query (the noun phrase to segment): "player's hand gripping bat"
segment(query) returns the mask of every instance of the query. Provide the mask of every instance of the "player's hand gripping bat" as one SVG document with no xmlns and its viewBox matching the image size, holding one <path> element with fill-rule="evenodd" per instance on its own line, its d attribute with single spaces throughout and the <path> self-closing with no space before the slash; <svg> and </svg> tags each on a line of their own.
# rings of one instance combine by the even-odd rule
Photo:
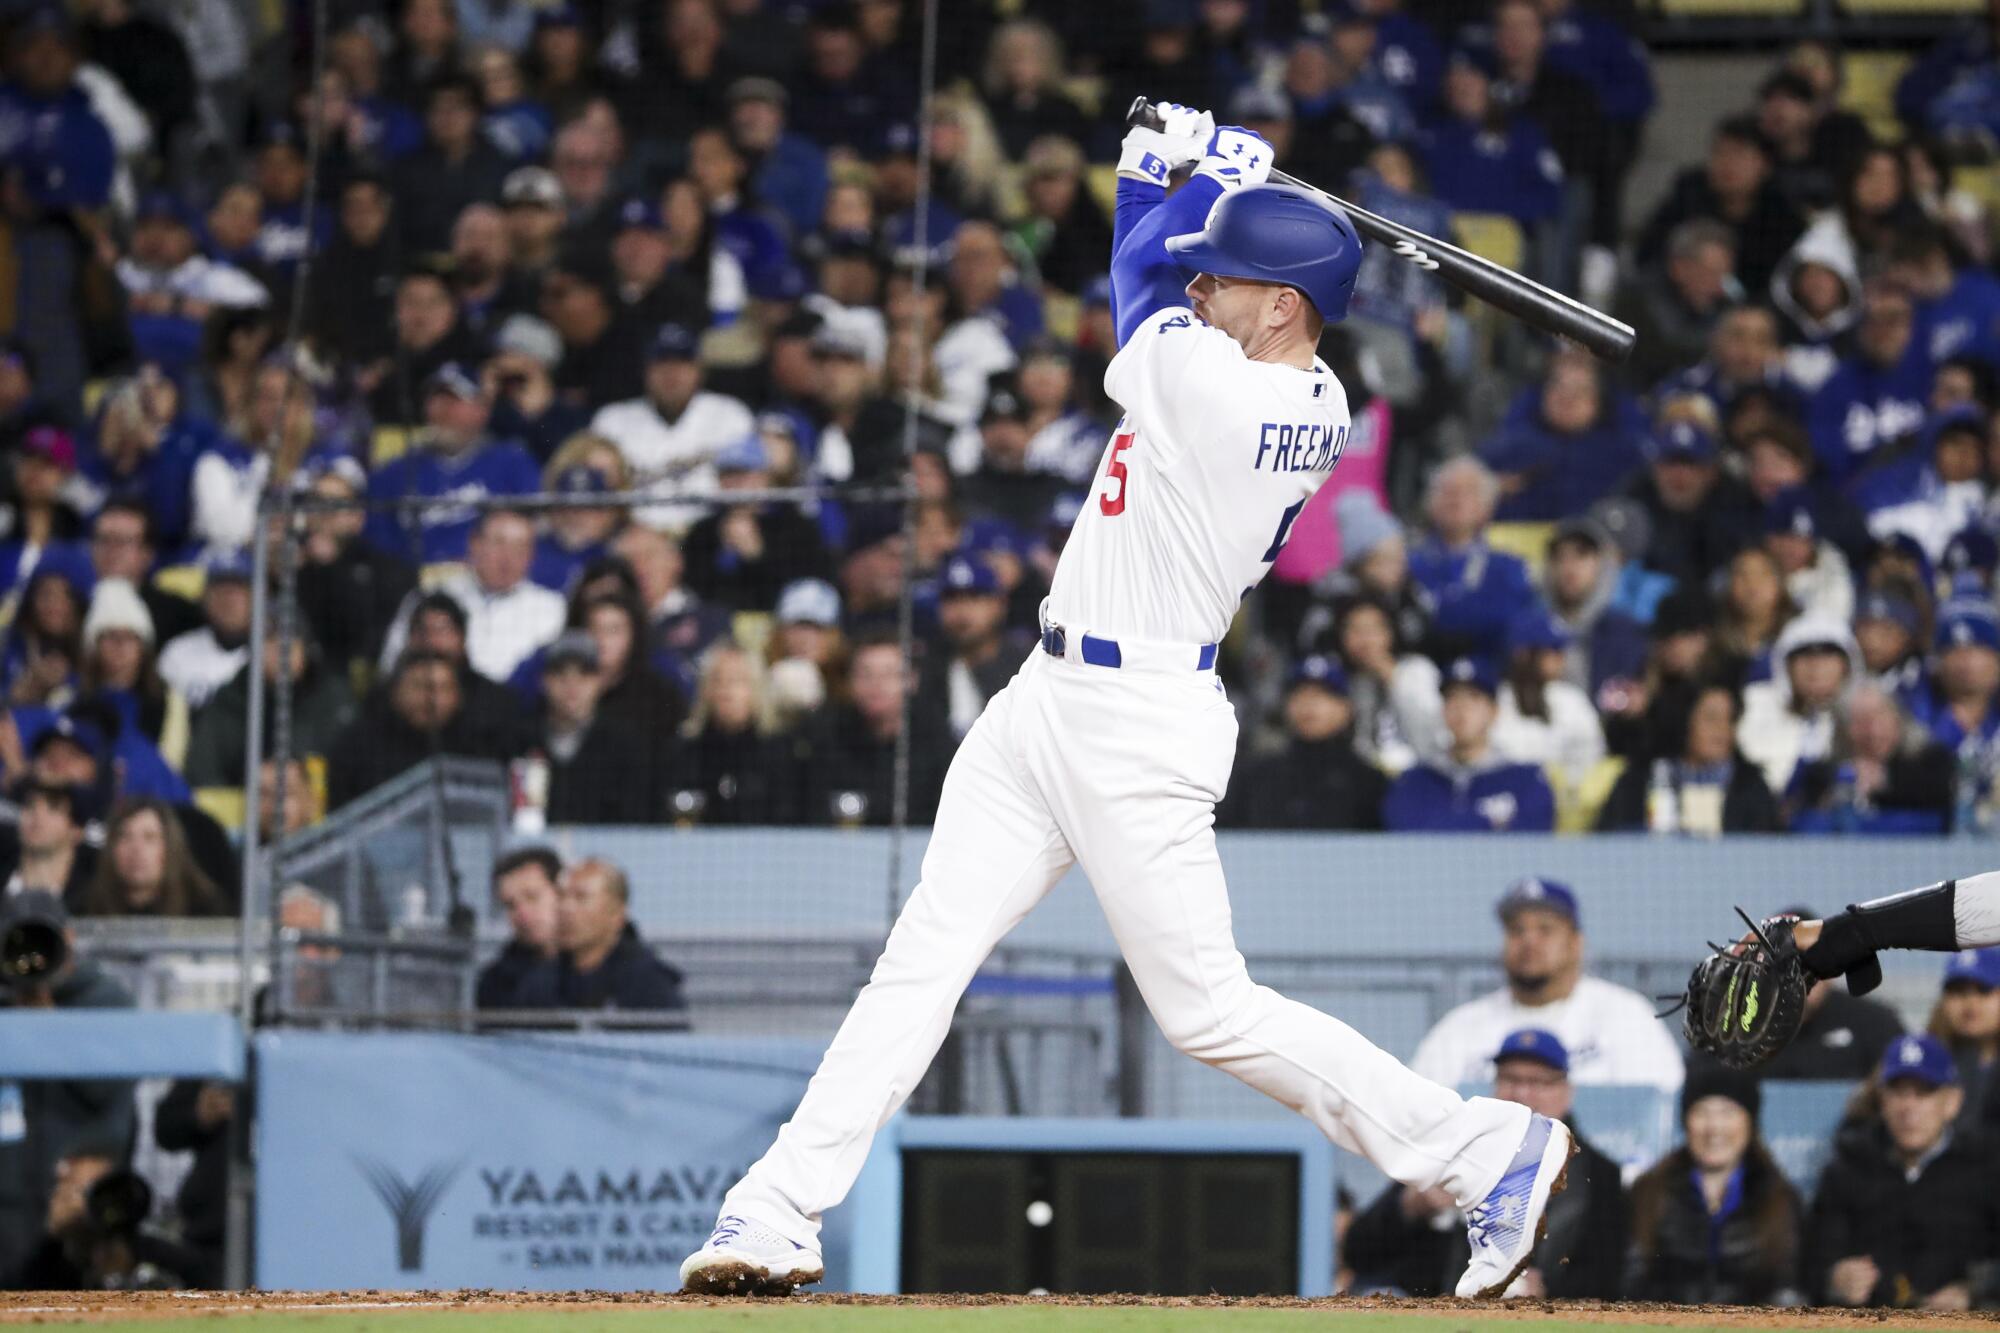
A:
<svg viewBox="0 0 2000 1333">
<path fill-rule="evenodd" d="M 1501 265 L 1359 207 L 1284 172 L 1273 169 L 1269 178 L 1320 193 L 1343 209 L 1363 237 L 1389 247 L 1393 253 L 1537 329 L 1573 340 L 1605 361 L 1618 362 L 1627 359 L 1636 340 L 1633 328 L 1595 309 Z M 1162 122 L 1149 101 L 1142 96 L 1134 101 L 1126 116 L 1127 125 L 1161 129 Z"/>
</svg>

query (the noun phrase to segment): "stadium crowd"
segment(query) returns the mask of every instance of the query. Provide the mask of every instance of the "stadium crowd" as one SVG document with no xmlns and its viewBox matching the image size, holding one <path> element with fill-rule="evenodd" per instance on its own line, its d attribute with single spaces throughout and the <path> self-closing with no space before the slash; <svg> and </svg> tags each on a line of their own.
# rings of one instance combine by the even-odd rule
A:
<svg viewBox="0 0 2000 1333">
<path fill-rule="evenodd" d="M 0 447 L 7 452 L 0 766 L 9 782 L 87 788 L 47 797 L 89 829 L 119 801 L 150 799 L 212 883 L 169 896 L 192 912 L 228 906 L 228 857 L 194 793 L 243 785 L 255 502 L 273 484 L 319 503 L 295 523 L 297 633 L 262 668 L 292 694 L 292 738 L 321 802 L 336 807 L 432 753 L 507 759 L 548 822 L 884 823 L 906 728 L 911 820 L 927 820 L 954 743 L 1036 640 L 1038 603 L 1113 425 L 1103 192 L 1120 108 L 1135 91 L 1211 106 L 1269 138 L 1283 165 L 1426 229 L 1502 228 L 1527 266 L 1616 308 L 1641 330 L 1638 356 L 1611 370 L 1486 320 L 1378 249 L 1365 268 L 1355 318 L 1326 337 L 1355 418 L 1339 470 L 1300 519 L 1222 665 L 1247 725 L 1225 825 L 1326 828 L 1936 832 L 1989 826 L 2000 753 L 2000 626 L 1994 602 L 2000 296 L 1985 218 L 1950 173 L 1990 125 L 1996 69 L 1979 28 L 1925 58 L 1897 92 L 1906 137 L 1884 143 L 1836 103 L 1839 63 L 1822 44 L 1790 49 L 1646 218 L 1621 217 L 1622 186 L 1655 99 L 1646 54 L 1613 16 L 1560 0 L 1504 0 L 1478 11 L 1377 0 L 970 6 L 941 36 L 939 91 L 920 121 L 913 3 L 340 1 L 315 88 L 303 7 L 273 32 L 246 6 L 8 5 L 0 142 L 10 266 L 0 329 Z M 15 879 L 83 900 L 94 859 L 24 831 Z M 908 561 L 917 635 L 905 654 L 895 631 Z M 515 511 L 495 502 L 538 493 L 563 507 Z"/>
</svg>

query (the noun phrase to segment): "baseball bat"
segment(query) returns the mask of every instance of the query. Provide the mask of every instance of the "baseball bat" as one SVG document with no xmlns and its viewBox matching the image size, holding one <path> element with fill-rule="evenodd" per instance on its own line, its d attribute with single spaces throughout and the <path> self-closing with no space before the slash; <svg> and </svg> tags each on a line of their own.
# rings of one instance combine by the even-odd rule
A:
<svg viewBox="0 0 2000 1333">
<path fill-rule="evenodd" d="M 1393 253 L 1533 327 L 1575 341 L 1604 361 L 1621 362 L 1629 356 L 1635 341 L 1634 329 L 1579 301 L 1483 257 L 1359 207 L 1309 183 L 1274 168 L 1269 179 L 1316 192 L 1343 209 L 1362 236 L 1390 247 Z M 1144 96 L 1135 99 L 1125 118 L 1128 125 L 1160 130 L 1163 121 Z"/>
</svg>

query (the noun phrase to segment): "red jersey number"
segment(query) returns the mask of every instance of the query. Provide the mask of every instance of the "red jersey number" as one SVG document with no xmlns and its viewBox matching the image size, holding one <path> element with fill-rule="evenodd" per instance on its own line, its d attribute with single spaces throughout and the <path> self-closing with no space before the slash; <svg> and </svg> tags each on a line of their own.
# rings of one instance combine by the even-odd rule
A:
<svg viewBox="0 0 2000 1333">
<path fill-rule="evenodd" d="M 1129 432 L 1116 435 L 1111 444 L 1110 460 L 1106 469 L 1108 478 L 1116 483 L 1115 494 L 1106 492 L 1099 495 L 1101 513 L 1107 516 L 1118 516 L 1124 512 L 1129 474 L 1127 464 L 1118 457 L 1122 452 L 1131 447 L 1136 438 L 1134 433 Z"/>
</svg>

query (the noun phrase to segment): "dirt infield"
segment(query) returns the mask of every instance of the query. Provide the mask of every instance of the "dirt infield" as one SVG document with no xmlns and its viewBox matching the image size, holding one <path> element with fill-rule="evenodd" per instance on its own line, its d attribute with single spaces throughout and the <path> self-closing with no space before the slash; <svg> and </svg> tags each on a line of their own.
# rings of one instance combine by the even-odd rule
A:
<svg viewBox="0 0 2000 1333">
<path fill-rule="evenodd" d="M 1350 1318 L 1379 1327 L 1401 1316 L 1432 1327 L 1511 1323 L 1790 1329 L 2000 1329 L 2000 1315 L 1917 1311 L 1752 1309 L 1632 1303 L 1526 1301 L 1499 1303 L 1369 1297 L 1316 1299 L 1113 1296 L 870 1296 L 818 1294 L 763 1301 L 685 1297 L 675 1294 L 607 1292 L 529 1293 L 470 1290 L 438 1293 L 371 1291 L 311 1293 L 0 1292 L 0 1325 L 169 1321 L 239 1316 L 261 1327 L 274 1316 L 311 1316 L 313 1326 L 346 1326 L 340 1316 L 526 1314 L 573 1316 L 589 1312 L 690 1316 L 690 1323 L 707 1323 L 702 1314 L 800 1316 L 840 1312 L 849 1320 L 880 1310 L 884 1326 L 900 1322 L 890 1311 L 1041 1313 L 1052 1326 L 1089 1311 L 1180 1313 L 1177 1326 L 1189 1315 L 1234 1311 L 1289 1312 Z"/>
</svg>

